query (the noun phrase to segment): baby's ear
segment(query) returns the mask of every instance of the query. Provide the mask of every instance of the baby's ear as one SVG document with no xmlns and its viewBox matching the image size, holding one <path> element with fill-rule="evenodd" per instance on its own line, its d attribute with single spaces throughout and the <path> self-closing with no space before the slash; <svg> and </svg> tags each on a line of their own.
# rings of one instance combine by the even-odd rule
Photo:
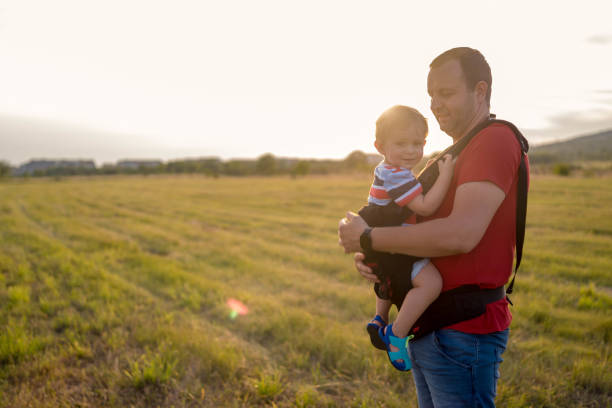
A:
<svg viewBox="0 0 612 408">
<path fill-rule="evenodd" d="M 423 145 L 425 145 L 427 141 L 426 137 L 423 141 Z"/>
<path fill-rule="evenodd" d="M 375 140 L 374 142 L 374 146 L 378 152 L 382 155 L 384 155 L 383 151 L 382 151 L 379 143 L 378 140 Z"/>
</svg>

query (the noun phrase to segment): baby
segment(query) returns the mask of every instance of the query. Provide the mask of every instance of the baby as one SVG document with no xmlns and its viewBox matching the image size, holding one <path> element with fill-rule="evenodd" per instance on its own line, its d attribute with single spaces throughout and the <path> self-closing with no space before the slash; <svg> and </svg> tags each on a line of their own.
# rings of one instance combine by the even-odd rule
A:
<svg viewBox="0 0 612 408">
<path fill-rule="evenodd" d="M 421 161 L 428 130 L 427 121 L 416 109 L 398 105 L 387 109 L 377 120 L 375 147 L 385 159 L 376 167 L 367 205 L 358 212 L 370 227 L 403 226 L 413 213 L 422 216 L 430 215 L 439 207 L 449 187 L 453 175 L 454 161 L 449 154 L 439 161 L 439 177 L 429 191 L 424 194 L 422 186 L 410 170 Z M 442 280 L 437 269 L 429 260 L 400 254 L 390 254 L 373 251 L 370 244 L 368 248 L 364 248 L 366 264 L 371 267 L 380 280 L 374 286 L 376 297 L 376 316 L 367 326 L 373 346 L 386 351 L 393 366 L 400 371 L 411 370 L 411 363 L 406 349 L 408 332 L 419 316 L 438 296 L 442 287 Z M 387 325 L 390 308 L 393 303 L 399 308 L 395 323 Z M 370 229 L 366 229 L 363 237 L 368 241 Z"/>
</svg>

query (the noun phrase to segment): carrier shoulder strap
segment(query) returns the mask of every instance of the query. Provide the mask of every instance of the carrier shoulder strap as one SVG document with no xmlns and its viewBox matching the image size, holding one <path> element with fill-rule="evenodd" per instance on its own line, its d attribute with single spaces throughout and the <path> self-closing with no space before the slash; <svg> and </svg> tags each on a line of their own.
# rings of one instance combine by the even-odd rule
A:
<svg viewBox="0 0 612 408">
<path fill-rule="evenodd" d="M 492 114 L 488 118 L 476 126 L 465 136 L 436 156 L 435 160 L 426 167 L 417 177 L 421 183 L 424 193 L 430 190 L 439 174 L 437 163 L 444 155 L 449 154 L 456 158 L 475 136 L 482 130 L 491 125 L 497 123 L 503 124 L 512 130 L 521 148 L 521 156 L 518 174 L 517 189 L 516 218 L 516 260 L 513 278 L 506 291 L 507 295 L 512 293 L 516 276 L 521 260 L 525 233 L 526 219 L 528 178 L 526 162 L 525 158 L 529 149 L 529 145 L 527 140 L 518 129 L 515 125 L 508 121 L 496 119 L 496 115 Z"/>
<path fill-rule="evenodd" d="M 521 157 L 518 174 L 517 187 L 516 220 L 516 260 L 514 273 L 511 281 L 507 288 L 506 293 L 510 295 L 513 291 L 516 275 L 521 262 L 525 234 L 527 206 L 528 186 L 528 174 L 526 162 L 526 156 L 529 149 L 528 141 L 516 127 L 515 125 L 510 122 L 499 120 L 495 120 L 495 122 L 504 124 L 512 130 L 520 144 L 521 148 Z M 509 298 L 506 299 L 512 304 Z"/>
</svg>

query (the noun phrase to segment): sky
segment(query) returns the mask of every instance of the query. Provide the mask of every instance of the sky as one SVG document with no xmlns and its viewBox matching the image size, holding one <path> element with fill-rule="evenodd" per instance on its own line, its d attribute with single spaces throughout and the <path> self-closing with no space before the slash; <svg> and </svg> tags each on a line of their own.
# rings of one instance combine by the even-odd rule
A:
<svg viewBox="0 0 612 408">
<path fill-rule="evenodd" d="M 430 61 L 443 51 L 456 46 L 469 46 L 481 50 L 491 66 L 493 75 L 491 109 L 498 117 L 514 122 L 534 144 L 612 129 L 612 1 L 606 0 L 571 2 L 547 1 L 411 1 L 311 0 L 307 1 L 103 0 L 0 0 L 0 159 L 16 165 L 33 158 L 92 158 L 99 164 L 127 158 L 153 158 L 165 160 L 191 157 L 254 158 L 268 152 L 280 157 L 344 158 L 354 149 L 372 153 L 375 119 L 387 108 L 398 103 L 415 107 L 429 119 L 430 131 L 425 152 L 439 151 L 451 143 L 451 139 L 441 132 L 429 108 L 426 81 Z"/>
</svg>

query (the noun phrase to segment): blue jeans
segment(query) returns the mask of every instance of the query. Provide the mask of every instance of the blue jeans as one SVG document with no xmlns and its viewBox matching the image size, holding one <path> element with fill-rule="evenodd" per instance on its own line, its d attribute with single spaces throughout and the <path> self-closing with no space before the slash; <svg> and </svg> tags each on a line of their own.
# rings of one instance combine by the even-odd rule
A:
<svg viewBox="0 0 612 408">
<path fill-rule="evenodd" d="M 489 334 L 468 334 L 453 330 L 441 329 L 409 343 L 409 353 L 413 366 L 412 371 L 420 408 L 495 407 L 496 385 L 499 375 L 499 365 L 503 360 L 501 356 L 507 345 L 509 329 Z"/>
</svg>

